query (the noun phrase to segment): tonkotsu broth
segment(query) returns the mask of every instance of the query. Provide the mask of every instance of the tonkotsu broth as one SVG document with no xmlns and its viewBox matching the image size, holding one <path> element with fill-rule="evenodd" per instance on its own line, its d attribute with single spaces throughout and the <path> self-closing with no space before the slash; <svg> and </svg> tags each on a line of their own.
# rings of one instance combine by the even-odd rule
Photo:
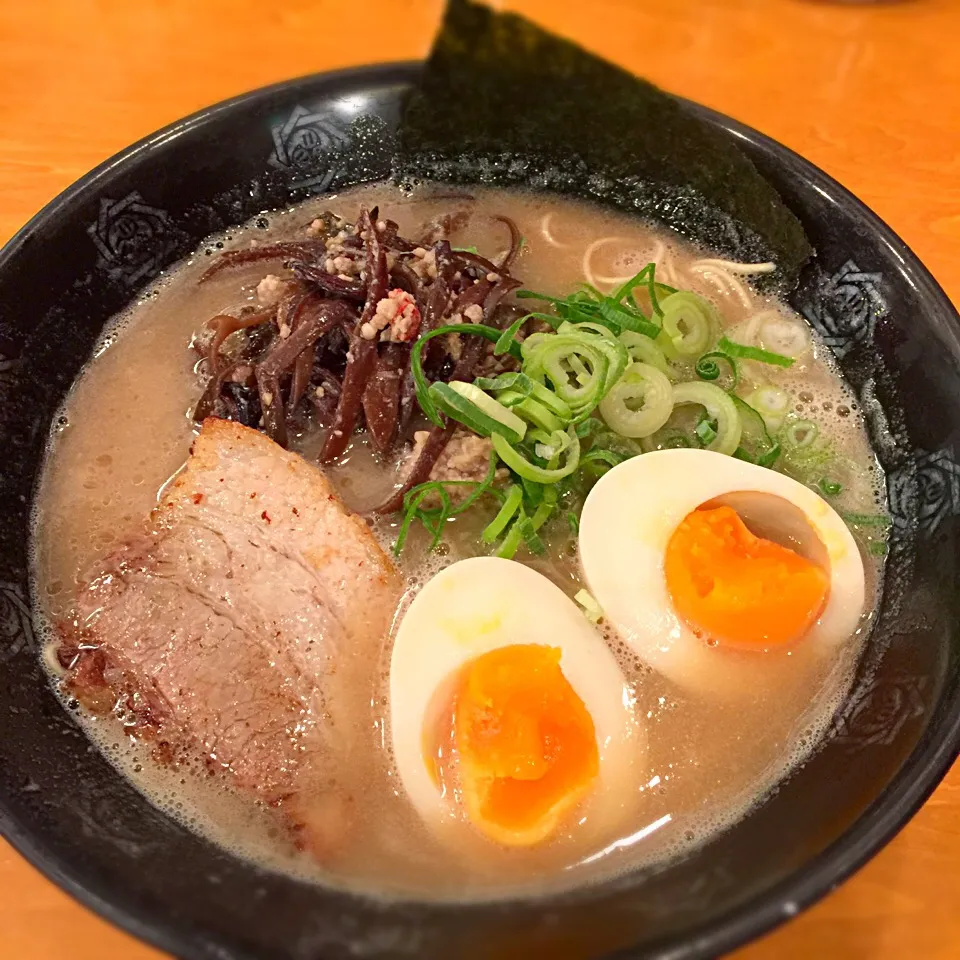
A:
<svg viewBox="0 0 960 960">
<path fill-rule="evenodd" d="M 833 658 L 817 658 L 801 643 L 787 655 L 770 657 L 769 683 L 727 700 L 691 696 L 640 665 L 614 637 L 609 638 L 637 700 L 637 715 L 645 728 L 649 753 L 636 761 L 636 795 L 622 798 L 622 818 L 604 831 L 611 838 L 637 838 L 600 849 L 578 842 L 575 822 L 539 850 L 505 850 L 474 836 L 466 825 L 454 825 L 458 842 L 443 844 L 424 826 L 402 792 L 390 759 L 387 689 L 391 639 L 374 648 L 349 650 L 358 684 L 348 710 L 358 742 L 367 744 L 365 784 L 360 796 L 341 797 L 337 783 L 357 780 L 330 769 L 331 815 L 344 818 L 338 847 L 323 865 L 295 851 L 275 815 L 204 771 L 162 769 L 150 760 L 148 746 L 127 740 L 117 722 L 82 717 L 91 738 L 157 805 L 229 849 L 272 867 L 370 892 L 445 898 L 479 897 L 583 883 L 674 855 L 736 821 L 813 749 L 847 689 L 863 636 L 844 644 Z M 197 278 L 220 248 L 215 237 L 112 324 L 61 411 L 49 450 L 35 512 L 34 567 L 36 592 L 51 624 L 68 617 L 84 575 L 97 561 L 140 531 L 162 487 L 184 462 L 194 433 L 188 412 L 201 392 L 190 337 L 211 317 L 256 301 L 256 283 L 279 265 L 240 267 L 198 287 Z M 472 222 L 451 239 L 492 257 L 505 248 L 505 230 L 489 216 L 503 213 L 515 219 L 527 242 L 513 272 L 530 288 L 562 296 L 587 277 L 607 289 L 605 278 L 633 273 L 649 259 L 668 260 L 678 285 L 712 299 L 729 329 L 764 310 L 794 316 L 776 301 L 718 284 L 708 270 L 689 268 L 706 255 L 664 232 L 584 203 L 523 193 L 471 189 L 471 200 L 447 187 L 405 193 L 379 184 L 319 199 L 257 221 L 222 238 L 224 248 L 301 235 L 307 223 L 328 208 L 352 220 L 361 204 L 376 205 L 408 235 L 441 212 L 469 208 Z M 855 400 L 827 361 L 828 352 L 816 343 L 814 351 L 789 371 L 763 370 L 763 377 L 792 393 L 795 413 L 815 420 L 846 464 L 838 509 L 875 514 L 880 480 Z M 431 574 L 453 560 L 477 553 L 476 534 L 489 515 L 481 511 L 448 524 L 444 549 L 424 559 L 421 540 L 412 539 L 401 560 L 410 598 Z M 330 475 L 348 504 L 365 507 L 395 482 L 397 468 L 378 466 L 362 441 L 356 441 Z M 580 588 L 571 534 L 554 531 L 547 557 L 522 557 L 572 595 Z M 867 561 L 868 623 L 880 578 L 877 562 Z M 377 530 L 388 547 L 397 528 L 395 519 Z M 308 455 L 317 447 L 307 436 L 293 445 Z M 58 674 L 50 648 L 45 661 Z"/>
</svg>

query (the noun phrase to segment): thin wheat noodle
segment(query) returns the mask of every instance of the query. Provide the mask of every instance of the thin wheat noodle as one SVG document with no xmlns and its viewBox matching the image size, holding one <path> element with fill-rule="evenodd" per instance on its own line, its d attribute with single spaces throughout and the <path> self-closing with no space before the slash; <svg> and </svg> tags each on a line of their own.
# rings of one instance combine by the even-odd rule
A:
<svg viewBox="0 0 960 960">
<path fill-rule="evenodd" d="M 671 259 L 667 253 L 665 244 L 661 241 L 657 241 L 657 245 L 651 261 L 655 264 L 655 274 L 658 280 L 672 286 L 680 288 L 681 284 L 678 281 L 677 273 Z"/>
<path fill-rule="evenodd" d="M 612 276 L 595 273 L 591 266 L 591 261 L 595 253 L 601 246 L 611 243 L 618 242 L 626 244 L 631 243 L 628 239 L 616 236 L 601 237 L 589 244 L 585 251 L 582 263 L 582 270 L 587 282 L 596 287 L 603 285 L 617 286 L 631 279 L 635 273 Z M 648 262 L 653 262 L 656 270 L 667 284 L 676 286 L 677 275 L 669 259 L 665 259 L 662 266 L 660 262 L 666 252 L 666 246 L 658 240 L 654 251 Z"/>
<path fill-rule="evenodd" d="M 567 249 L 572 245 L 559 242 L 552 234 L 549 227 L 550 220 L 554 214 L 548 213 L 542 217 L 540 224 L 541 233 L 545 240 L 552 246 L 559 249 Z"/>
<path fill-rule="evenodd" d="M 728 273 L 746 276 L 773 273 L 776 269 L 776 264 L 772 262 L 752 263 L 735 262 L 717 258 L 708 258 L 696 261 L 690 268 L 695 270 L 699 267 L 716 268 L 721 269 Z"/>
<path fill-rule="evenodd" d="M 582 271 L 588 283 L 596 287 L 601 284 L 613 286 L 624 283 L 634 275 L 629 274 L 614 276 L 595 274 L 591 266 L 591 261 L 595 253 L 600 247 L 612 243 L 630 244 L 630 239 L 617 236 L 606 236 L 593 241 L 586 248 L 582 261 Z"/>
<path fill-rule="evenodd" d="M 735 293 L 745 307 L 750 308 L 751 301 L 744 284 L 733 275 L 746 276 L 772 273 L 777 267 L 771 262 L 753 264 L 710 258 L 699 260 L 692 264 L 689 269 L 700 274 L 725 294 Z"/>
<path fill-rule="evenodd" d="M 689 269 L 698 273 L 706 280 L 712 284 L 724 295 L 736 294 L 744 306 L 748 308 L 751 304 L 750 298 L 743 284 L 736 280 L 730 275 L 715 267 L 705 267 L 701 265 L 695 264 Z"/>
</svg>

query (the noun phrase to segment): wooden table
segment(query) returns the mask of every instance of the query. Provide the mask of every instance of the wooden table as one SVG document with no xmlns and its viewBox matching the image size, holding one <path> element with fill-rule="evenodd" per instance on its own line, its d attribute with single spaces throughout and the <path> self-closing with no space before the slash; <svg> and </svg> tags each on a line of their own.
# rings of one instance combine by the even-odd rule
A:
<svg viewBox="0 0 960 960">
<path fill-rule="evenodd" d="M 856 5 L 794 0 L 518 0 L 509 6 L 669 89 L 734 115 L 797 150 L 845 184 L 890 223 L 930 268 L 955 302 L 960 302 L 960 61 L 954 50 L 960 31 L 960 3 L 948 0 Z M 441 11 L 441 0 L 135 0 L 0 0 L 0 243 L 7 239 L 46 202 L 101 160 L 158 127 L 222 98 L 280 79 L 373 60 L 407 60 L 425 55 Z M 958 766 L 903 834 L 847 884 L 787 926 L 737 954 L 738 960 L 955 960 L 960 954 L 960 776 Z M 100 920 L 62 894 L 0 841 L 0 955 L 11 960 L 99 960 L 106 957 L 142 960 L 161 957 Z"/>
</svg>

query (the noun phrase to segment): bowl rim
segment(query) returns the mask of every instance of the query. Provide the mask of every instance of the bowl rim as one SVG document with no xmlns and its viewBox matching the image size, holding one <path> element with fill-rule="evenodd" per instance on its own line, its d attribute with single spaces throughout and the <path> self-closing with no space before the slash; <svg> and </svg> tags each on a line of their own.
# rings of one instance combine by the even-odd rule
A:
<svg viewBox="0 0 960 960">
<path fill-rule="evenodd" d="M 928 799 L 960 754 L 960 676 L 956 676 L 941 689 L 937 706 L 924 732 L 889 783 L 848 830 L 790 875 L 729 913 L 643 948 L 625 947 L 608 956 L 625 960 L 654 956 L 668 960 L 707 960 L 760 937 L 826 896 L 890 842 Z M 299 76 L 254 89 L 204 107 L 149 134 L 105 160 L 56 195 L 0 248 L 0 271 L 4 271 L 25 245 L 68 209 L 89 198 L 101 180 L 126 163 L 216 117 L 255 101 L 321 81 L 337 84 L 353 82 L 411 84 L 419 74 L 423 60 L 365 64 Z M 159 949 L 188 960 L 210 957 L 200 931 L 175 930 L 145 904 L 119 904 L 101 893 L 108 884 L 86 876 L 83 866 L 65 860 L 11 815 L 4 798 L 0 796 L 0 833 L 29 863 L 77 901 L 120 929 Z M 831 203 L 843 203 L 890 249 L 921 298 L 935 303 L 960 328 L 960 313 L 937 281 L 912 250 L 876 213 L 828 174 L 790 148 L 750 126 L 692 100 L 677 96 L 677 100 L 712 125 L 760 152 L 777 165 L 790 167 Z M 437 909 L 463 906 L 444 902 Z"/>
</svg>

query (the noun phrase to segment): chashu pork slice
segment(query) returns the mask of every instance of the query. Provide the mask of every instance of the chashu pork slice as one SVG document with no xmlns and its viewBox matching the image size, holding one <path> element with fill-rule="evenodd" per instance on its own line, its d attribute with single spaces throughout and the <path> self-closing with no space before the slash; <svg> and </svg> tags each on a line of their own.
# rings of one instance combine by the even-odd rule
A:
<svg viewBox="0 0 960 960">
<path fill-rule="evenodd" d="M 94 711 L 116 711 L 133 732 L 152 742 L 167 761 L 202 757 L 210 768 L 231 773 L 236 784 L 285 809 L 296 825 L 311 828 L 310 809 L 322 809 L 331 760 L 349 755 L 362 727 L 353 718 L 363 671 L 352 664 L 373 658 L 387 632 L 401 591 L 397 573 L 363 521 L 345 509 L 321 471 L 252 429 L 225 420 L 206 420 L 184 468 L 170 484 L 151 517 L 149 532 L 108 559 L 93 575 L 79 599 L 76 620 L 65 630 L 59 658 L 69 672 L 69 685 L 79 700 Z"/>
</svg>

